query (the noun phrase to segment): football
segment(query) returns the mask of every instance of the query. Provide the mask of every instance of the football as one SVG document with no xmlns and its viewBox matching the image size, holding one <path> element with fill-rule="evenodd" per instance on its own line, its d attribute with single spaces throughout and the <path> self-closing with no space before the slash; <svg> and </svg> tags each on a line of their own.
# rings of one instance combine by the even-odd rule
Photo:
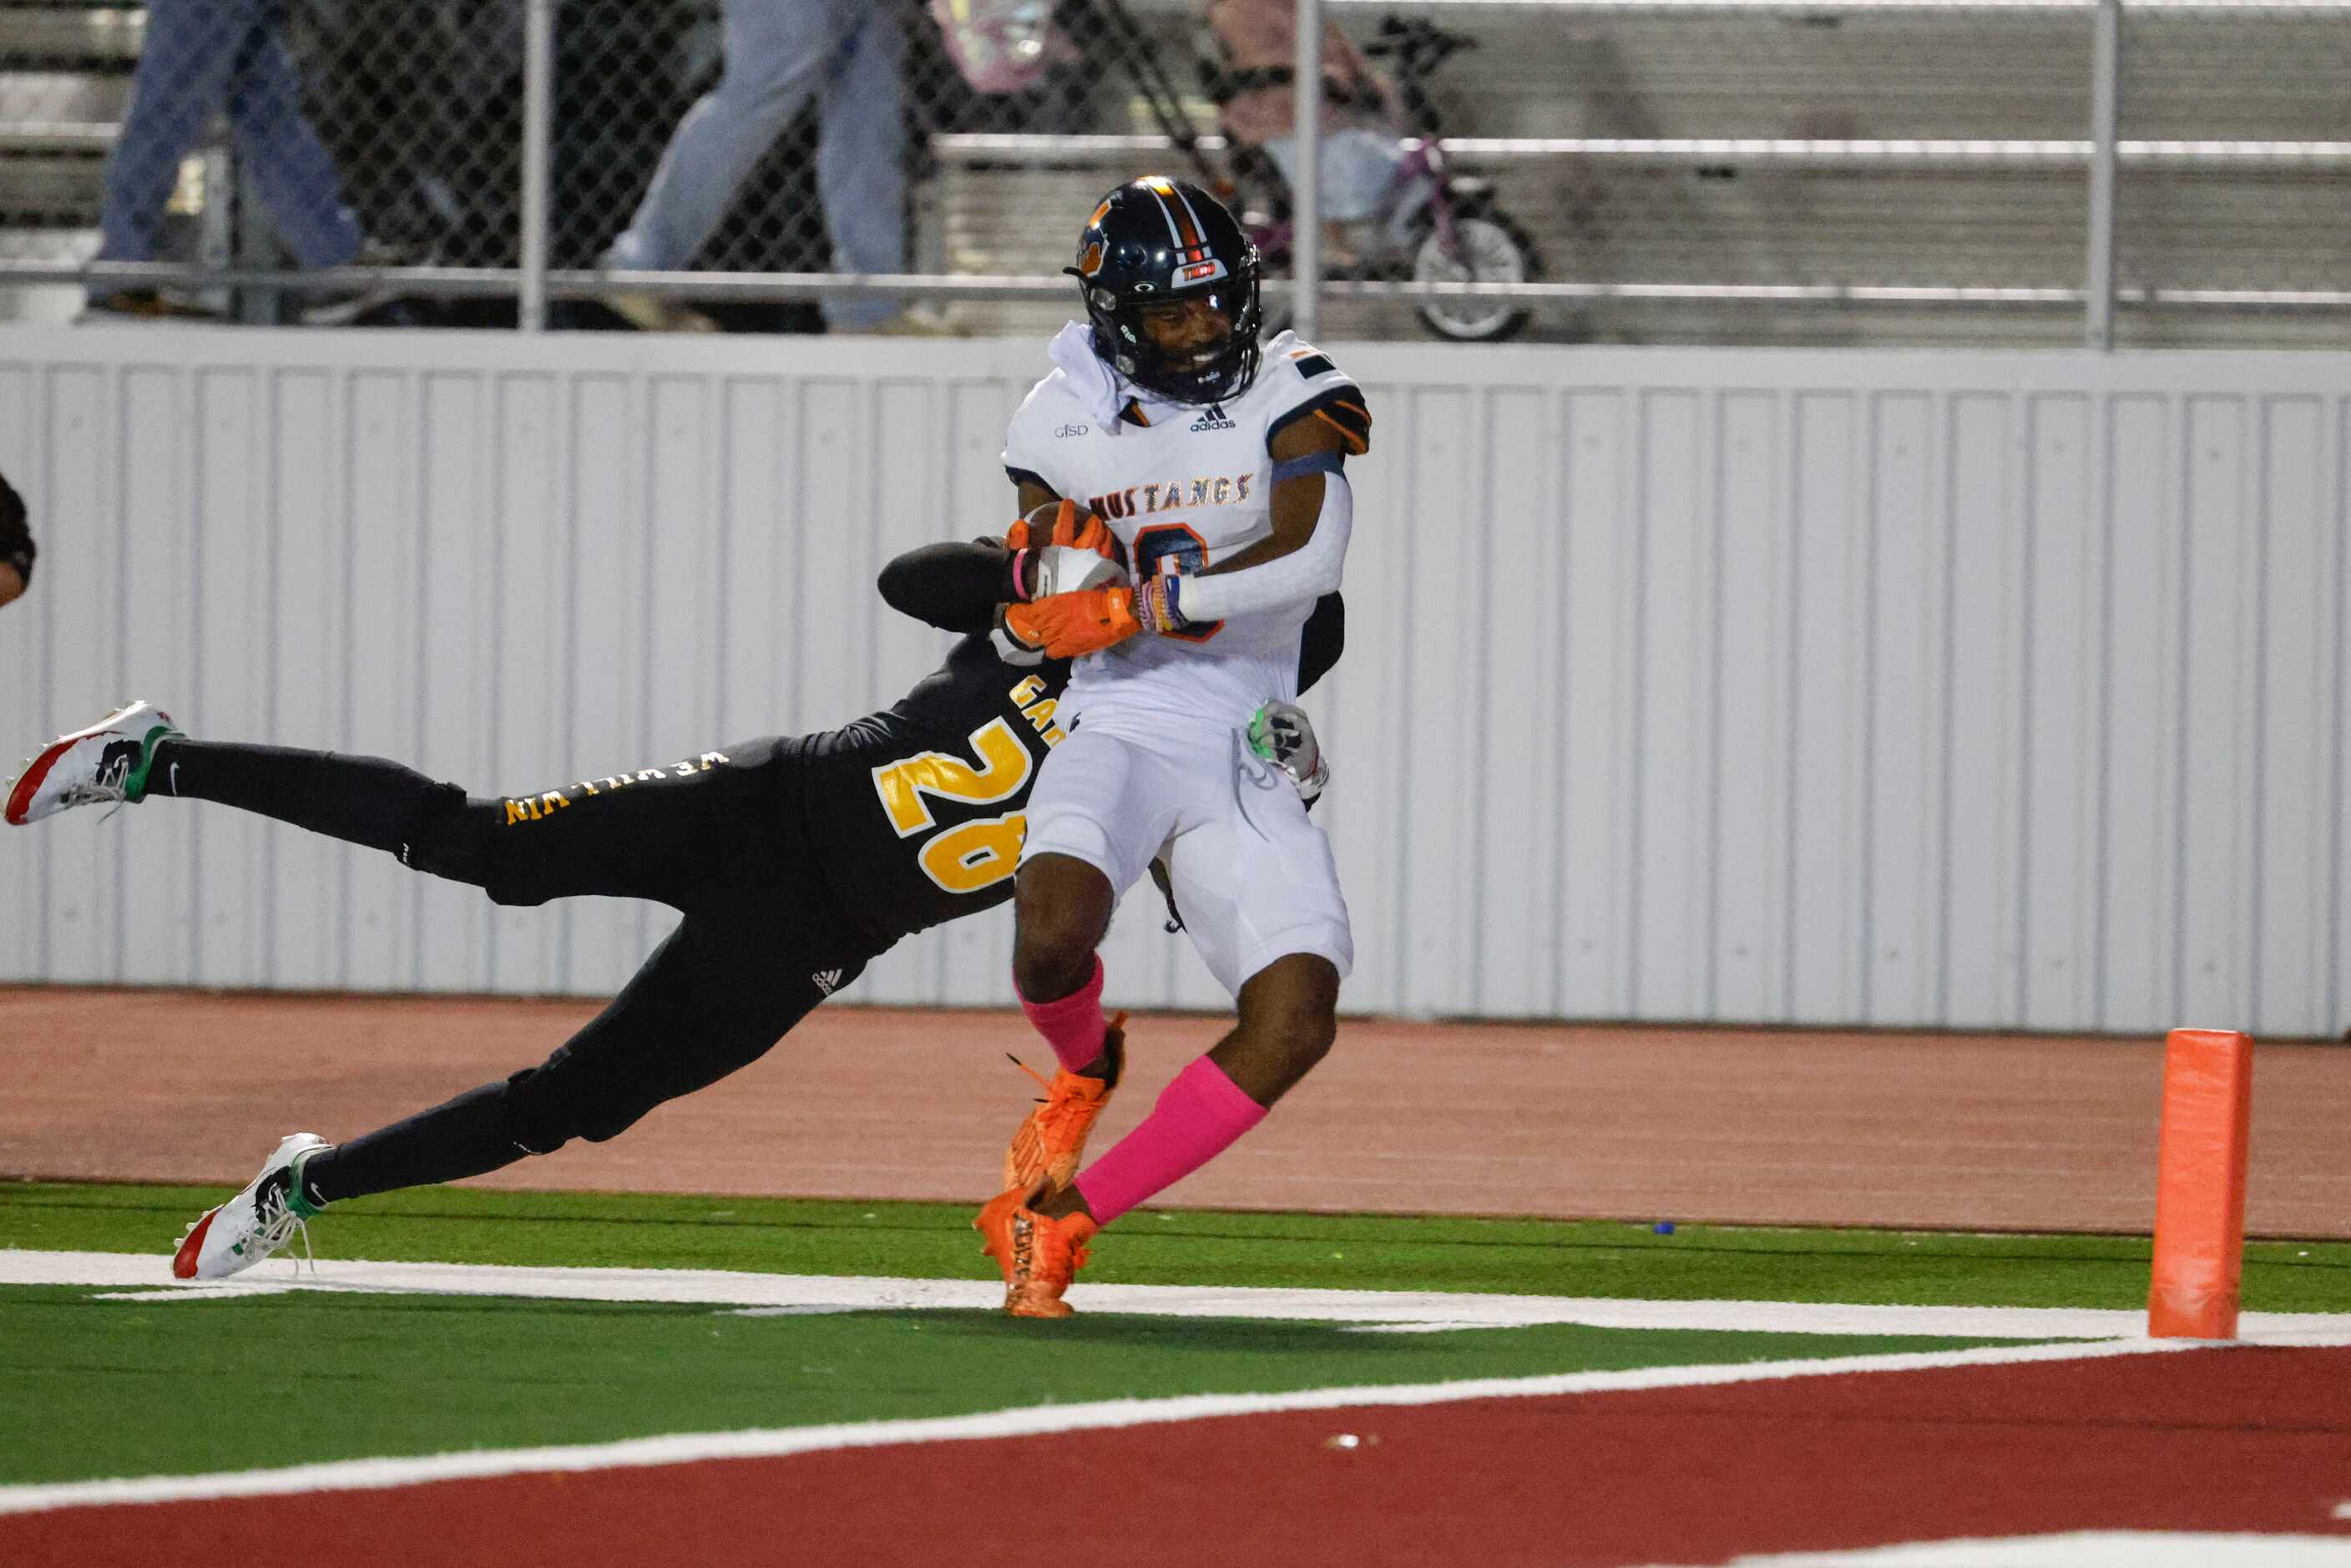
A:
<svg viewBox="0 0 2351 1568">
<path fill-rule="evenodd" d="M 1049 540 L 1052 535 L 1062 503 L 1060 499 L 1042 503 L 1028 511 L 1023 517 L 1028 528 L 1030 540 L 1040 542 Z"/>
<path fill-rule="evenodd" d="M 1042 598 L 1056 593 L 1073 591 L 1127 582 L 1129 575 L 1119 564 L 1091 550 L 1063 546 L 1047 546 L 1037 551 L 1037 585 L 1031 598 Z"/>
</svg>

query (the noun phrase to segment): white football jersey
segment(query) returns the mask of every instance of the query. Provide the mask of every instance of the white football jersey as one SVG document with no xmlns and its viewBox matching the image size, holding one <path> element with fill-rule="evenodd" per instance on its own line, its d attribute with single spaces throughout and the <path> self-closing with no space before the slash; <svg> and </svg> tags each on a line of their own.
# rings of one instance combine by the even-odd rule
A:
<svg viewBox="0 0 2351 1568">
<path fill-rule="evenodd" d="M 1352 454 L 1368 450 L 1369 418 L 1361 390 L 1322 352 L 1286 330 L 1266 342 L 1257 379 L 1237 399 L 1207 405 L 1165 403 L 1120 381 L 1117 417 L 1108 419 L 1060 367 L 1038 383 L 1019 407 L 1008 430 L 1003 463 L 1015 482 L 1031 478 L 1102 516 L 1124 544 L 1135 579 L 1155 572 L 1198 572 L 1270 535 L 1270 440 L 1278 430 L 1301 418 L 1322 418 L 1339 427 Z M 1077 662 L 1060 711 L 1101 726 L 1130 714 L 1152 720 L 1195 716 L 1223 727 L 1242 723 L 1261 703 L 1295 698 L 1301 630 L 1314 606 L 1305 602 L 1163 636 L 1139 635 Z"/>
</svg>

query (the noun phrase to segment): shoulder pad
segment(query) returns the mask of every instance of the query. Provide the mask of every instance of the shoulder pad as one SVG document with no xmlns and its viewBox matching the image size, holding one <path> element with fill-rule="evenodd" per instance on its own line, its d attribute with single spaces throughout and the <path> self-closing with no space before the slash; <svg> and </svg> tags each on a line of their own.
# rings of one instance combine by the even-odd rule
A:
<svg viewBox="0 0 2351 1568">
<path fill-rule="evenodd" d="M 1319 418 L 1336 427 L 1344 438 L 1348 454 L 1358 456 L 1368 451 L 1371 423 L 1367 400 L 1359 386 L 1321 350 L 1287 333 L 1274 344 L 1260 376 L 1273 381 L 1276 411 L 1269 423 L 1267 436 L 1269 444 L 1280 431 L 1301 418 Z"/>
<path fill-rule="evenodd" d="M 1340 380 L 1352 380 L 1340 371 L 1328 355 L 1310 345 L 1301 344 L 1284 356 L 1284 361 L 1305 382 L 1315 383 L 1335 377 Z"/>
</svg>

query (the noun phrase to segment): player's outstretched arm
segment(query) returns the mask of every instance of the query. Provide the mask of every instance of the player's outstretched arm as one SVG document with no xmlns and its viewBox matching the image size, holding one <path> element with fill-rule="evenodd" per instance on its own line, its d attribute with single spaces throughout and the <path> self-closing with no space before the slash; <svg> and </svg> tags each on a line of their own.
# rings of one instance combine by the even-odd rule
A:
<svg viewBox="0 0 2351 1568">
<path fill-rule="evenodd" d="M 994 627 L 998 606 L 1019 598 L 1011 577 L 1015 555 L 998 540 L 981 540 L 966 543 L 941 543 L 921 547 L 896 557 L 882 570 L 878 585 L 883 597 L 893 609 L 938 628 L 957 633 L 986 632 Z"/>
</svg>

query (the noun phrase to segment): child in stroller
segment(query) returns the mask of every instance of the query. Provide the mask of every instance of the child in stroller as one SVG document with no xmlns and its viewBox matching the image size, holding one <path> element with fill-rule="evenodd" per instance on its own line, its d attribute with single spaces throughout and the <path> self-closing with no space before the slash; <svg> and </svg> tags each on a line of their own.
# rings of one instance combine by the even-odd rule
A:
<svg viewBox="0 0 2351 1568">
<path fill-rule="evenodd" d="M 1319 193 L 1325 227 L 1325 256 L 1334 270 L 1353 269 L 1366 248 L 1365 226 L 1378 214 L 1401 161 L 1400 129 L 1405 117 L 1395 86 L 1332 23 L 1325 23 L 1322 52 L 1323 79 Z M 1207 0 L 1207 20 L 1220 56 L 1213 85 L 1234 154 L 1244 162 L 1253 153 L 1271 161 L 1286 188 L 1296 189 L 1299 176 L 1295 131 L 1296 15 L 1292 0 Z"/>
<path fill-rule="evenodd" d="M 1324 96 L 1318 176 L 1327 276 L 1369 281 L 1521 284 L 1539 280 L 1542 267 L 1530 237 L 1494 201 L 1488 182 L 1450 174 L 1439 143 L 1438 114 L 1426 81 L 1445 57 L 1476 42 L 1427 23 L 1391 16 L 1382 20 L 1376 43 L 1364 50 L 1327 23 L 1323 37 Z M 1288 271 L 1291 223 L 1287 198 L 1297 179 L 1294 79 L 1296 22 L 1292 0 L 1206 0 L 1205 12 L 1221 62 L 1203 68 L 1227 131 L 1229 165 L 1243 199 L 1248 222 L 1274 276 Z M 1456 341 L 1498 341 L 1520 331 L 1531 313 L 1514 299 L 1440 298 L 1417 301 L 1414 310 L 1429 330 Z M 1383 54 L 1396 65 L 1393 80 L 1368 57 Z"/>
</svg>

